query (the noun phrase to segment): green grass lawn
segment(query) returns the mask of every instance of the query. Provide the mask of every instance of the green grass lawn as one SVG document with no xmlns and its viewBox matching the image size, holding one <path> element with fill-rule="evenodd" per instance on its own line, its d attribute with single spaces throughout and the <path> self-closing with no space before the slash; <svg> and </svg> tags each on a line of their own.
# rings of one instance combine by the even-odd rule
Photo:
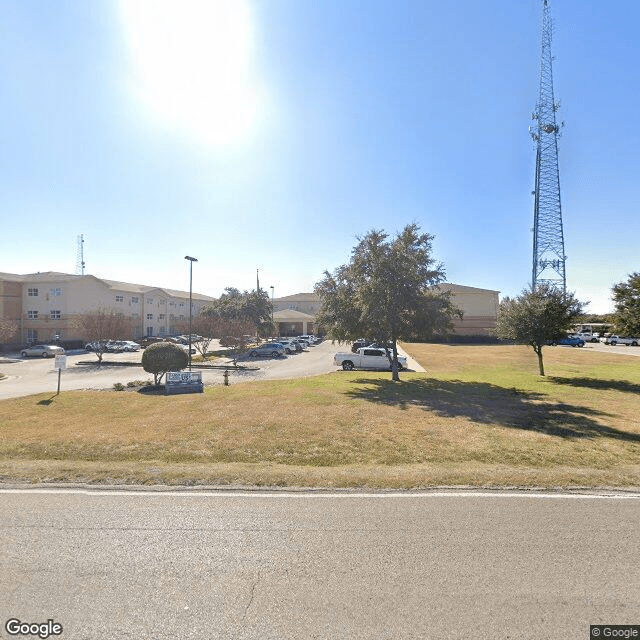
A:
<svg viewBox="0 0 640 640">
<path fill-rule="evenodd" d="M 403 373 L 401 383 L 392 383 L 389 373 L 341 372 L 304 379 L 252 382 L 206 388 L 205 394 L 174 396 L 148 395 L 135 392 L 63 392 L 60 396 L 40 395 L 0 401 L 0 477 L 4 480 L 161 483 L 172 484 L 236 484 L 361 487 L 416 487 L 450 485 L 493 486 L 640 486 L 640 358 L 561 347 L 545 349 L 546 378 L 538 376 L 536 355 L 526 347 L 423 345 L 404 346 L 427 369 L 427 373 Z"/>
</svg>

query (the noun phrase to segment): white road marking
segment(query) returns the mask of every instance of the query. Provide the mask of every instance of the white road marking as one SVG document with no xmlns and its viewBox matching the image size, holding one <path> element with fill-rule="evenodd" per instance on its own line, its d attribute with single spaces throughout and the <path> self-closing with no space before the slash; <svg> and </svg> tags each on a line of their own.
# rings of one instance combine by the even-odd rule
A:
<svg viewBox="0 0 640 640">
<path fill-rule="evenodd" d="M 609 500 L 640 500 L 640 493 L 605 492 L 601 493 L 553 493 L 518 491 L 461 491 L 405 492 L 383 492 L 377 493 L 304 491 L 296 492 L 286 491 L 216 490 L 186 490 L 182 489 L 170 490 L 155 490 L 147 488 L 114 489 L 86 488 L 36 487 L 34 488 L 0 488 L 0 494 L 69 494 L 99 496 L 113 496 L 146 497 L 155 496 L 236 498 L 243 497 L 247 498 L 302 499 L 333 498 L 350 499 L 357 498 L 380 499 L 433 498 L 465 498 L 469 497 L 490 498 L 564 499 Z"/>
</svg>

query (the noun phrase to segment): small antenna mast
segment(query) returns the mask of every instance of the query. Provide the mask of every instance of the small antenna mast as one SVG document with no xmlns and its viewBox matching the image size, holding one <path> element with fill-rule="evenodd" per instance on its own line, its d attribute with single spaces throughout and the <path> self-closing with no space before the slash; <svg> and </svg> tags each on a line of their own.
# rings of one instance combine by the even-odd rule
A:
<svg viewBox="0 0 640 640">
<path fill-rule="evenodd" d="M 77 251 L 76 270 L 76 274 L 80 275 L 84 275 L 84 271 L 85 267 L 83 247 L 84 243 L 84 238 L 82 234 L 77 237 Z"/>
</svg>

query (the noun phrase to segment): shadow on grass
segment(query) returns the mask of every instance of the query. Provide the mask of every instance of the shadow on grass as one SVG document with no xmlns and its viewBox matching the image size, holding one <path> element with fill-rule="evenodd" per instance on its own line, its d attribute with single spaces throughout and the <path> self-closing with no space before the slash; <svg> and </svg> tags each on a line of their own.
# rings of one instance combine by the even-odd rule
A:
<svg viewBox="0 0 640 640">
<path fill-rule="evenodd" d="M 544 394 L 502 387 L 486 383 L 430 379 L 403 380 L 400 384 L 385 379 L 361 378 L 353 381 L 360 386 L 345 393 L 350 397 L 397 407 L 405 410 L 415 406 L 443 417 L 462 417 L 480 423 L 532 431 L 564 438 L 584 438 L 607 437 L 620 440 L 640 443 L 640 434 L 626 432 L 601 424 L 598 419 L 612 418 L 612 415 L 589 407 L 547 401 Z"/>
<path fill-rule="evenodd" d="M 554 376 L 549 376 L 548 380 L 556 384 L 595 389 L 596 390 L 613 390 L 636 394 L 640 393 L 640 384 L 638 384 L 622 380 L 605 380 L 585 377 L 577 378 L 560 377 Z"/>
<path fill-rule="evenodd" d="M 50 398 L 41 400 L 36 403 L 39 405 L 41 405 L 48 406 L 52 404 L 54 399 L 56 398 L 57 394 Z"/>
</svg>

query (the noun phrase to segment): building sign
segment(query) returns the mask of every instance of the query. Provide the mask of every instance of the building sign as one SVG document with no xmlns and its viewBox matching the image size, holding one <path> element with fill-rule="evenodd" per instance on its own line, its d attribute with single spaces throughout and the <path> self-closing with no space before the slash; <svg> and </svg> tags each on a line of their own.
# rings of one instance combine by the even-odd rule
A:
<svg viewBox="0 0 640 640">
<path fill-rule="evenodd" d="M 194 393 L 203 393 L 202 372 L 186 371 L 180 371 L 178 372 L 167 372 L 166 377 L 165 390 L 165 394 Z"/>
<path fill-rule="evenodd" d="M 55 355 L 54 360 L 54 369 L 61 370 L 66 370 L 66 362 L 67 356 L 65 355 Z"/>
</svg>

